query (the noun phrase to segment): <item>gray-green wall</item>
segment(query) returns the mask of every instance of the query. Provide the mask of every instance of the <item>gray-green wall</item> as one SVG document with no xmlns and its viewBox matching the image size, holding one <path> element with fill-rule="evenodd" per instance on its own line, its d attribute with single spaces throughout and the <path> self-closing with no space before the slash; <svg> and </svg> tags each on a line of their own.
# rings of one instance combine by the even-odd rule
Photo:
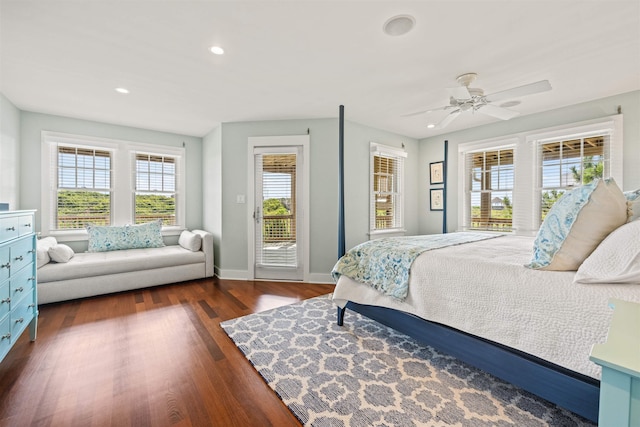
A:
<svg viewBox="0 0 640 427">
<path fill-rule="evenodd" d="M 447 187 L 449 191 L 447 220 L 448 230 L 453 231 L 457 230 L 458 208 L 457 190 L 458 186 L 458 144 L 466 142 L 478 141 L 561 125 L 601 118 L 617 114 L 617 109 L 620 105 L 623 116 L 624 161 L 623 180 L 623 190 L 640 189 L 640 90 L 570 106 L 501 122 L 427 138 L 420 141 L 420 165 L 427 165 L 431 162 L 443 160 L 443 141 L 448 140 L 449 144 Z M 442 212 L 429 212 L 428 205 L 428 186 L 422 186 L 418 196 L 420 200 L 420 211 L 425 213 L 420 217 L 419 234 L 441 233 L 442 228 Z M 428 183 L 427 166 L 420 169 L 420 183 Z"/>
<path fill-rule="evenodd" d="M 309 130 L 310 140 L 310 267 L 310 281 L 331 281 L 330 271 L 337 259 L 338 189 L 338 118 L 320 119 L 231 123 L 223 124 L 204 137 L 204 164 L 220 164 L 221 169 L 211 173 L 205 186 L 205 222 L 216 235 L 216 268 L 221 277 L 236 278 L 248 278 L 248 216 L 247 205 L 236 203 L 237 195 L 247 195 L 248 181 L 248 137 L 258 136 L 303 135 Z M 415 234 L 418 230 L 417 201 L 411 195 L 417 191 L 418 147 L 417 140 L 346 121 L 345 126 L 345 204 L 346 244 L 348 248 L 368 239 L 369 197 L 369 145 L 371 141 L 400 148 L 404 144 L 409 155 L 406 166 L 407 188 L 407 203 L 405 217 L 407 234 Z"/>
<path fill-rule="evenodd" d="M 22 209 L 20 201 L 20 183 L 19 179 L 20 165 L 20 112 L 4 95 L 0 93 L 0 203 L 8 203 L 10 209 L 14 210 L 18 209 Z"/>
</svg>

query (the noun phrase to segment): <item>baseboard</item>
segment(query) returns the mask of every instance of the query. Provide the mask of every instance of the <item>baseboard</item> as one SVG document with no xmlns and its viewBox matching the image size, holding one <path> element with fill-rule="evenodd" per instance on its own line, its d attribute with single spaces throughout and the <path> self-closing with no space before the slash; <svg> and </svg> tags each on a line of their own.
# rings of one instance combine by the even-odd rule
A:
<svg viewBox="0 0 640 427">
<path fill-rule="evenodd" d="M 219 269 L 216 265 L 215 270 L 215 274 L 218 278 L 228 280 L 249 280 L 249 272 L 245 270 L 237 270 Z M 331 275 L 332 274 L 318 273 L 310 273 L 309 278 L 307 283 L 324 284 L 333 284 L 335 283 Z"/>
<path fill-rule="evenodd" d="M 309 276 L 309 283 L 324 284 L 335 284 L 335 281 L 333 279 L 331 274 L 321 273 L 310 273 Z"/>
</svg>

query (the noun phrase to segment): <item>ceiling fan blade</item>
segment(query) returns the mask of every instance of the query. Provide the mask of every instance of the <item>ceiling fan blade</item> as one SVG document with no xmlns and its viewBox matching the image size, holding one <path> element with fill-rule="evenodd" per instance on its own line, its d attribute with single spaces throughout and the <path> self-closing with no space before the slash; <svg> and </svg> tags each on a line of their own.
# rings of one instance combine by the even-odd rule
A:
<svg viewBox="0 0 640 427">
<path fill-rule="evenodd" d="M 476 111 L 477 111 L 483 114 L 498 118 L 502 120 L 508 120 L 519 115 L 520 113 L 515 111 L 500 107 L 490 104 L 485 104 L 477 107 Z"/>
<path fill-rule="evenodd" d="M 459 109 L 450 113 L 441 120 L 435 127 L 437 129 L 441 129 L 445 127 L 453 121 L 461 112 Z"/>
<path fill-rule="evenodd" d="M 493 102 L 508 99 L 516 98 L 524 96 L 538 93 L 551 90 L 552 88 L 548 80 L 545 80 L 525 85 L 509 89 L 504 91 L 498 92 L 485 96 L 484 99 L 488 102 Z"/>
<path fill-rule="evenodd" d="M 438 107 L 420 111 L 410 113 L 402 115 L 400 116 L 403 117 L 409 117 L 418 115 L 423 114 L 431 113 L 431 112 L 440 110 L 444 110 L 451 107 L 452 106 L 448 105 L 446 106 Z"/>
<path fill-rule="evenodd" d="M 447 89 L 452 97 L 457 100 L 462 100 L 471 99 L 471 95 L 467 87 L 465 86 L 457 86 L 459 87 L 455 87 L 447 88 Z"/>
</svg>

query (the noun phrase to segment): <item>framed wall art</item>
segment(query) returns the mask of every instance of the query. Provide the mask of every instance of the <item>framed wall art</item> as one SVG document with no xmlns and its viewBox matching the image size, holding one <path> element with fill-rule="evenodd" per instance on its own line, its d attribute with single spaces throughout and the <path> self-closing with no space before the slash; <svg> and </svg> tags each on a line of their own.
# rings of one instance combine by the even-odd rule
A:
<svg viewBox="0 0 640 427">
<path fill-rule="evenodd" d="M 434 162 L 430 163 L 430 185 L 439 184 L 444 184 L 444 164 L 443 160 L 438 162 Z"/>
<path fill-rule="evenodd" d="M 430 211 L 443 211 L 444 207 L 444 188 L 439 188 L 437 189 L 430 189 Z"/>
</svg>

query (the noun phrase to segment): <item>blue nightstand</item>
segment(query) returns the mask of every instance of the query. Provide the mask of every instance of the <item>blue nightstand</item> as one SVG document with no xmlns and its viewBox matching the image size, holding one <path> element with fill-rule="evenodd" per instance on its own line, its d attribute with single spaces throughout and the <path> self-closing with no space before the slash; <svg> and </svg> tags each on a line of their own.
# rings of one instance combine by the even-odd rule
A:
<svg viewBox="0 0 640 427">
<path fill-rule="evenodd" d="M 589 359 L 602 366 L 602 373 L 600 391 L 599 425 L 604 427 L 611 426 L 621 427 L 625 426 L 632 427 L 640 427 L 640 304 L 621 300 L 611 299 L 609 304 L 614 310 L 606 343 L 594 345 Z"/>
</svg>

